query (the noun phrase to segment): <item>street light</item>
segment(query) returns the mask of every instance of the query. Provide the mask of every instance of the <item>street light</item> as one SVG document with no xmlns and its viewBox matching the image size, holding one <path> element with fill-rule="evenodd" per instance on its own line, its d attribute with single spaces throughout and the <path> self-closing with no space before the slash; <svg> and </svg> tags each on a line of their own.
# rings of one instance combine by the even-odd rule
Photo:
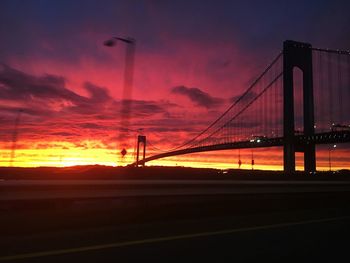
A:
<svg viewBox="0 0 350 263">
<path fill-rule="evenodd" d="M 128 131 L 130 113 L 132 93 L 133 81 L 133 77 L 135 54 L 135 43 L 136 45 L 135 39 L 131 38 L 112 37 L 111 39 L 104 41 L 104 45 L 108 47 L 112 47 L 116 45 L 118 41 L 122 42 L 127 44 L 126 49 L 125 61 L 124 78 L 124 83 L 123 87 L 122 100 L 120 112 L 121 120 L 121 126 Z M 123 158 L 127 153 L 126 148 L 125 150 L 126 145 L 121 143 L 122 137 L 122 133 L 120 131 L 118 141 L 122 146 L 123 150 L 122 148 L 121 152 Z"/>
</svg>

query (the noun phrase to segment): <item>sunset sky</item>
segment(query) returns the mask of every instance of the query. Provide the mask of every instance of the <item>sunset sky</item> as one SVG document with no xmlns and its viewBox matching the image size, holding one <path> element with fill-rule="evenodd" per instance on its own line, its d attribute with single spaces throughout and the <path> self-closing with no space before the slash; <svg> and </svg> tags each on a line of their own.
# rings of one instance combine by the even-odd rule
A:
<svg viewBox="0 0 350 263">
<path fill-rule="evenodd" d="M 9 166 L 14 138 L 17 142 L 12 166 L 61 166 L 87 164 L 124 165 L 132 162 L 136 136 L 140 128 L 150 143 L 147 155 L 175 147 L 199 133 L 220 115 L 232 102 L 233 98 L 241 94 L 281 50 L 283 41 L 289 39 L 312 43 L 316 47 L 350 50 L 350 1 L 249 1 L 143 0 L 120 1 L 60 0 L 40 1 L 0 0 L 0 150 L 1 166 Z M 136 46 L 131 116 L 128 127 L 121 127 L 120 109 L 122 97 L 126 44 L 119 41 L 115 47 L 104 47 L 103 42 L 113 36 L 130 37 L 136 39 Z M 224 151 L 178 156 L 152 162 L 151 165 L 180 165 L 202 167 L 237 168 L 238 150 Z M 282 159 L 282 148 L 255 150 L 240 150 L 244 168 L 250 168 L 250 160 L 253 153 L 257 168 L 281 169 Z M 350 168 L 350 145 L 338 145 L 329 153 L 328 146 L 318 147 L 318 167 L 328 169 L 330 154 L 332 159 L 332 166 L 338 168 Z M 128 128 L 129 132 L 124 134 L 128 147 L 126 157 L 121 158 L 118 140 L 121 128 Z M 18 121 L 17 134 L 15 130 L 16 117 Z"/>
</svg>

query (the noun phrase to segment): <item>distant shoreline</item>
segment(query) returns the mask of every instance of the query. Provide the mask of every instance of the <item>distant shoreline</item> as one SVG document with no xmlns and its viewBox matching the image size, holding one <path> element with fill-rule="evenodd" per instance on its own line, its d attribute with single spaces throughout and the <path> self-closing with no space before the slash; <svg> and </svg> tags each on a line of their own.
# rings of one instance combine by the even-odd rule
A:
<svg viewBox="0 0 350 263">
<path fill-rule="evenodd" d="M 3 180 L 31 179 L 36 180 L 64 179 L 85 180 L 83 179 L 94 180 L 126 179 L 130 180 L 137 179 L 149 179 L 153 180 L 162 179 L 188 179 L 193 180 L 208 179 L 223 180 L 227 179 L 234 180 L 287 180 L 291 179 L 296 180 L 311 180 L 315 179 L 320 180 L 350 180 L 350 170 L 330 171 L 321 171 L 314 174 L 307 174 L 299 171 L 292 175 L 287 176 L 281 171 L 255 170 L 231 169 L 223 170 L 219 169 L 207 168 L 170 167 L 164 166 L 152 166 L 139 168 L 133 167 L 116 167 L 96 165 L 90 165 L 88 166 L 56 167 L 41 167 L 33 168 L 11 167 L 0 167 L 0 179 Z"/>
</svg>

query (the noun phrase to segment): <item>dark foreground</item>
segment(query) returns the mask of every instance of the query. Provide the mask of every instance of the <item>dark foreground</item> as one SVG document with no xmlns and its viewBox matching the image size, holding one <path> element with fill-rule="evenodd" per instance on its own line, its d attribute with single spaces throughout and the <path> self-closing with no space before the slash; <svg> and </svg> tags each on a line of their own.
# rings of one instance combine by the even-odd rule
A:
<svg viewBox="0 0 350 263">
<path fill-rule="evenodd" d="M 14 210 L 4 209 L 0 221 L 1 238 L 0 243 L 1 250 L 0 261 L 19 262 L 204 262 L 346 262 L 348 258 L 347 248 L 350 231 L 350 192 L 334 192 L 274 194 L 246 194 L 199 196 L 184 196 L 156 198 L 134 198 L 127 200 L 87 200 L 42 207 L 27 207 Z"/>
<path fill-rule="evenodd" d="M 281 172 L 249 171 L 179 168 L 170 167 L 122 168 L 89 166 L 85 167 L 53 168 L 0 168 L 0 262 L 232 262 L 347 262 L 349 257 L 347 253 L 350 233 L 350 175 L 348 171 L 311 174 L 298 173 L 292 176 L 286 176 Z"/>
<path fill-rule="evenodd" d="M 350 233 L 350 216 L 313 220 L 299 220 L 281 224 L 269 224 L 258 227 L 250 227 L 240 228 L 227 221 L 231 218 L 213 220 L 209 222 L 198 220 L 196 224 L 205 224 L 207 228 L 203 231 L 188 231 L 189 234 L 179 235 L 175 232 L 183 225 L 175 224 L 166 226 L 175 228 L 172 233 L 160 238 L 154 237 L 149 233 L 150 237 L 140 239 L 140 237 L 128 242 L 118 240 L 118 231 L 114 229 L 89 230 L 84 233 L 70 233 L 70 237 L 64 243 L 57 240 L 56 248 L 47 249 L 42 253 L 17 254 L 9 260 L 13 262 L 141 262 L 236 262 L 344 262 L 348 257 L 348 237 Z M 97 237 L 96 241 L 86 245 L 87 239 L 91 239 L 96 235 L 104 235 L 104 241 L 96 242 L 102 237 Z M 139 235 L 146 235 L 141 228 Z M 79 237 L 86 240 L 77 241 Z M 153 226 L 143 226 L 148 229 Z M 187 222 L 188 226 L 194 222 Z M 213 230 L 220 227 L 219 231 Z M 32 244 L 26 244 L 30 248 Z M 129 231 L 135 232 L 135 229 Z M 52 238 L 57 239 L 54 235 Z M 115 235 L 114 239 L 111 235 Z"/>
</svg>

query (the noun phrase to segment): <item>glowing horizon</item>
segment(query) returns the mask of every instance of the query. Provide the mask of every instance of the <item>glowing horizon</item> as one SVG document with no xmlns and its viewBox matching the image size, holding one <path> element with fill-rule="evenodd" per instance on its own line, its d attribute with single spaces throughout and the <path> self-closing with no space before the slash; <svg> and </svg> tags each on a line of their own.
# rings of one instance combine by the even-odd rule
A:
<svg viewBox="0 0 350 263">
<path fill-rule="evenodd" d="M 65 148 L 61 147 L 56 148 L 38 149 L 18 149 L 12 163 L 12 167 L 65 167 L 81 165 L 125 166 L 134 162 L 135 160 L 133 149 L 127 149 L 128 153 L 123 159 L 119 151 L 112 149 L 108 149 L 98 148 L 100 149 L 69 148 L 69 145 L 65 144 Z M 169 157 L 148 162 L 146 165 L 153 166 L 178 166 L 202 168 L 231 169 L 238 169 L 238 153 L 242 162 L 241 169 L 252 170 L 251 159 L 253 154 L 255 164 L 253 168 L 257 170 L 283 170 L 282 150 L 280 146 L 271 148 L 253 149 L 228 150 L 198 153 Z M 334 149 L 331 155 L 331 162 L 332 170 L 350 169 L 350 166 L 346 159 L 339 159 Z M 329 153 L 322 151 L 317 151 L 317 170 L 324 171 L 329 170 Z M 11 165 L 10 160 L 11 149 L 2 149 L 0 153 L 1 158 L 0 167 L 8 167 Z M 303 162 L 301 154 L 297 154 L 296 159 L 296 170 L 303 170 Z M 348 152 L 339 150 L 338 155 L 342 156 Z M 52 142 L 52 145 L 59 145 L 59 142 Z M 268 152 L 269 158 L 265 159 Z M 148 156 L 157 152 L 151 152 Z"/>
</svg>

